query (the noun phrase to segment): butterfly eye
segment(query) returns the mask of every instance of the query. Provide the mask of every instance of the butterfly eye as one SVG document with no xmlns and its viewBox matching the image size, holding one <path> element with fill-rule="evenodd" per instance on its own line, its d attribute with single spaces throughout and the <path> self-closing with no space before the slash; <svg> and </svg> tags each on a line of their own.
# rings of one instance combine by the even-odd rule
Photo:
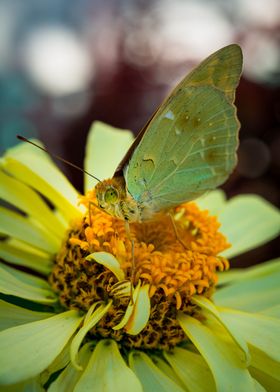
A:
<svg viewBox="0 0 280 392">
<path fill-rule="evenodd" d="M 110 188 L 106 190 L 104 197 L 106 203 L 115 203 L 118 199 L 118 194 L 117 190 L 114 189 L 114 188 Z"/>
</svg>

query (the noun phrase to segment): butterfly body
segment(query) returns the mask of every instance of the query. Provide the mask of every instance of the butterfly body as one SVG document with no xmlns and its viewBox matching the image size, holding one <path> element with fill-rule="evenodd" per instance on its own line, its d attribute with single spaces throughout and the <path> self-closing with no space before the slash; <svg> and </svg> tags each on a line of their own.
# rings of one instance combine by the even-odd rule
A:
<svg viewBox="0 0 280 392">
<path fill-rule="evenodd" d="M 155 214 L 152 208 L 152 202 L 148 203 L 148 196 L 145 201 L 138 202 L 130 195 L 125 185 L 124 177 L 115 177 L 113 178 L 102 181 L 96 185 L 95 190 L 99 208 L 105 211 L 111 215 L 130 223 L 137 222 L 141 222 L 152 218 Z"/>
<path fill-rule="evenodd" d="M 240 125 L 236 115 L 236 109 L 234 105 L 235 90 L 239 81 L 242 64 L 242 56 L 241 49 L 236 45 L 230 45 L 211 55 L 181 81 L 159 108 L 151 119 L 135 140 L 117 169 L 112 179 L 101 182 L 96 186 L 96 193 L 99 207 L 114 216 L 129 222 L 140 222 L 151 218 L 156 214 L 198 197 L 222 184 L 228 177 L 236 165 L 236 152 L 238 145 L 238 133 Z"/>
</svg>

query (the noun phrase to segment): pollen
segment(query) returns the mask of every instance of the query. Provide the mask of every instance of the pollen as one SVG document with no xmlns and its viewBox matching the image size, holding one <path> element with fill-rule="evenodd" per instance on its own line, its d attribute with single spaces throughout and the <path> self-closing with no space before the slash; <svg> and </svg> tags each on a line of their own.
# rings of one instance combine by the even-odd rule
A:
<svg viewBox="0 0 280 392">
<path fill-rule="evenodd" d="M 130 238 L 128 238 L 124 222 L 107 214 L 96 207 L 94 192 L 90 192 L 79 201 L 88 208 L 86 215 L 80 220 L 73 223 L 57 257 L 49 281 L 58 295 L 62 306 L 69 309 L 75 308 L 86 312 L 94 302 L 111 300 L 113 304 L 106 316 L 92 329 L 91 334 L 95 337 L 111 337 L 129 347 L 166 349 L 176 345 L 186 338 L 176 319 L 176 315 L 179 310 L 193 316 L 199 315 L 197 305 L 192 303 L 192 295 L 202 295 L 210 299 L 217 283 L 217 272 L 229 269 L 229 262 L 218 254 L 230 246 L 226 239 L 219 231 L 220 226 L 216 218 L 209 215 L 208 211 L 201 211 L 194 202 L 182 204 L 167 214 L 159 214 L 152 220 L 141 223 L 130 223 Z M 120 290 L 128 281 L 135 288 L 138 284 L 149 285 L 149 294 L 151 306 L 149 322 L 137 337 L 128 335 L 124 329 L 115 330 L 112 328 L 121 321 L 130 302 L 130 290 Z M 105 266 L 86 257 L 95 252 L 107 252 L 117 259 L 123 272 L 124 281 L 120 282 L 111 270 Z M 134 249 L 132 252 L 132 238 L 134 242 Z M 131 267 L 134 259 L 134 268 Z"/>
</svg>

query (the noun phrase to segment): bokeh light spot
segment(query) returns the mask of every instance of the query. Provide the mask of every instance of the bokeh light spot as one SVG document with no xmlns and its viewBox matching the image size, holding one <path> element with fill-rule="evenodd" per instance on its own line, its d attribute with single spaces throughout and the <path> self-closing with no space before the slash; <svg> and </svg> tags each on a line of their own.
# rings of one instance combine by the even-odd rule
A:
<svg viewBox="0 0 280 392">
<path fill-rule="evenodd" d="M 237 169 L 239 173 L 245 177 L 250 178 L 256 178 L 261 176 L 267 170 L 271 160 L 270 151 L 266 144 L 262 140 L 255 138 L 249 138 L 241 142 L 239 149 L 239 163 Z"/>
<path fill-rule="evenodd" d="M 46 93 L 56 96 L 70 94 L 86 89 L 94 75 L 94 69 L 92 60 L 83 40 L 81 39 L 72 31 L 63 26 L 50 26 L 37 28 L 33 30 L 27 36 L 24 43 L 22 52 L 23 60 L 26 70 L 30 77 L 37 86 Z"/>
</svg>

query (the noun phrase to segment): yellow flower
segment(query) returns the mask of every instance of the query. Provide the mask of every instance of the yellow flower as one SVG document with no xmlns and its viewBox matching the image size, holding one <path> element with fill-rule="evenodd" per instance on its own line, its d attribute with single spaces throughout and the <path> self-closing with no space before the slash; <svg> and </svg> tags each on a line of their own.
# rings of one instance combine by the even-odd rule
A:
<svg viewBox="0 0 280 392">
<path fill-rule="evenodd" d="M 122 222 L 89 205 L 95 197 L 91 178 L 85 177 L 85 196 L 80 196 L 57 169 L 48 156 L 28 145 L 21 144 L 7 152 L 1 161 L 0 179 L 1 183 L 0 195 L 5 204 L 0 210 L 0 257 L 6 261 L 0 264 L 1 317 L 0 352 L 0 391 L 46 390 L 53 391 L 224 391 L 280 391 L 280 349 L 279 344 L 280 322 L 280 264 L 278 259 L 246 270 L 225 271 L 229 266 L 228 259 L 268 241 L 279 233 L 280 222 L 278 210 L 257 196 L 239 196 L 227 202 L 222 191 L 215 191 L 195 202 L 181 205 L 171 211 L 178 230 L 177 239 L 169 217 L 163 214 L 150 222 L 131 225 L 131 235 L 134 240 L 134 271 L 132 271 L 132 250 Z M 109 178 L 133 138 L 129 132 L 120 132 L 97 122 L 91 131 L 87 147 L 85 169 L 100 178 Z"/>
</svg>

